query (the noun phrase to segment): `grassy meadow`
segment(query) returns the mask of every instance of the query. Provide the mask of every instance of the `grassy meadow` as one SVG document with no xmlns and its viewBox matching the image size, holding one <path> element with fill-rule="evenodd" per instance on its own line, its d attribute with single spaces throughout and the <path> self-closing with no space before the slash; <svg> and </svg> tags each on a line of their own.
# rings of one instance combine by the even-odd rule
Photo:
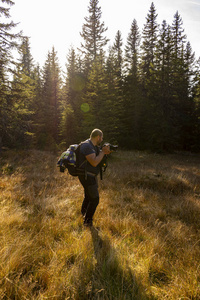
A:
<svg viewBox="0 0 200 300">
<path fill-rule="evenodd" d="M 1 153 L 0 164 L 0 299 L 35 299 L 73 299 L 80 300 L 88 299 L 123 300 L 132 299 L 143 300 L 147 299 L 194 300 L 200 299 L 200 156 L 185 153 L 161 155 L 142 152 L 121 152 L 113 153 L 108 162 L 108 168 L 101 182 L 99 179 L 100 203 L 95 214 L 94 227 L 90 229 L 84 227 L 80 211 L 83 195 L 83 191 L 77 179 L 65 173 L 60 173 L 56 166 L 57 154 L 32 150 L 27 152 L 6 151 Z"/>
</svg>

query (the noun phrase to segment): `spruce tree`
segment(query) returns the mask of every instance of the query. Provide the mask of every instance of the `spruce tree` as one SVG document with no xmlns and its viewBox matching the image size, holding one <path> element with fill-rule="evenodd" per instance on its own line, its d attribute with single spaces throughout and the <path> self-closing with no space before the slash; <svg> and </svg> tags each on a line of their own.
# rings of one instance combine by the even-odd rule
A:
<svg viewBox="0 0 200 300">
<path fill-rule="evenodd" d="M 106 104 L 108 92 L 108 84 L 106 80 L 105 65 L 103 53 L 102 52 L 102 56 L 98 56 L 95 61 L 94 61 L 90 70 L 86 84 L 86 89 L 84 94 L 82 98 L 83 103 L 87 108 L 83 115 L 83 133 L 86 137 L 90 131 L 94 128 L 99 128 L 103 130 L 107 128 L 108 117 L 107 113 Z"/>
<path fill-rule="evenodd" d="M 12 63 L 12 50 L 18 46 L 17 40 L 20 36 L 20 33 L 13 34 L 12 31 L 17 25 L 12 21 L 8 22 L 4 22 L 10 19 L 10 8 L 15 2 L 8 0 L 1 0 L 0 13 L 0 149 L 3 144 L 6 145 L 10 144 L 12 138 L 12 134 L 10 130 L 10 122 L 12 121 L 15 111 L 13 107 L 12 102 L 10 95 L 10 77 L 8 77 L 8 72 L 11 71 Z"/>
<path fill-rule="evenodd" d="M 150 81 L 153 80 L 152 74 L 153 74 L 155 66 L 155 52 L 157 44 L 158 31 L 157 16 L 155 7 L 153 1 L 152 3 L 149 12 L 147 15 L 146 19 L 146 23 L 144 26 L 142 34 L 141 56 L 141 64 L 142 76 L 142 80 L 147 89 L 147 93 L 149 93 L 148 89 L 152 86 Z"/>
<path fill-rule="evenodd" d="M 102 12 L 101 13 L 101 8 L 99 5 L 99 0 L 90 0 L 89 7 L 88 6 L 89 16 L 84 18 L 86 23 L 82 25 L 82 31 L 80 34 L 83 39 L 83 43 L 81 43 L 81 50 L 84 55 L 85 53 L 85 58 L 90 67 L 90 64 L 100 55 L 106 45 L 108 41 L 108 40 L 104 35 L 107 30 L 105 26 L 104 22 L 101 22 Z"/>
<path fill-rule="evenodd" d="M 192 95 L 194 100 L 195 110 L 196 123 L 195 124 L 195 142 L 192 149 L 199 152 L 200 148 L 200 138 L 199 140 L 200 132 L 200 58 L 199 58 L 196 63 L 195 68 L 195 75 L 193 79 L 193 84 Z"/>
<path fill-rule="evenodd" d="M 142 119 L 143 103 L 141 94 L 141 86 L 139 80 L 139 72 L 138 68 L 139 62 L 139 55 L 140 35 L 139 28 L 135 19 L 134 19 L 131 25 L 130 32 L 128 33 L 127 42 L 125 48 L 125 71 L 124 90 L 123 113 L 124 132 L 123 137 L 123 144 L 130 148 L 141 148 L 142 126 Z"/>
<path fill-rule="evenodd" d="M 172 98 L 172 45 L 172 39 L 171 28 L 164 19 L 161 25 L 158 36 L 158 41 L 156 51 L 156 61 L 155 65 L 156 71 L 156 92 L 155 97 L 157 105 L 157 126 L 160 130 L 156 130 L 157 143 L 157 147 L 162 151 L 168 150 L 172 149 L 175 142 L 172 132 L 173 132 L 173 126 L 172 117 L 173 113 Z"/>
<path fill-rule="evenodd" d="M 32 130 L 34 135 L 33 138 L 34 146 L 38 147 L 38 141 L 40 137 L 43 127 L 44 107 L 42 99 L 42 80 L 41 71 L 39 65 L 38 65 L 33 68 L 32 75 L 34 83 L 34 88 L 33 107 L 33 114 L 32 119 L 33 121 L 32 126 Z"/>
<path fill-rule="evenodd" d="M 183 21 L 180 15 L 177 10 L 174 16 L 173 22 L 171 28 L 172 28 L 173 42 L 173 55 L 175 60 L 181 58 L 182 58 L 183 50 L 184 46 L 186 43 L 186 36 L 184 32 L 183 23 Z"/>
<path fill-rule="evenodd" d="M 59 108 L 61 87 L 60 69 L 56 52 L 53 46 L 51 53 L 49 52 L 43 69 L 42 88 L 42 93 L 41 114 L 40 112 L 41 118 L 40 120 L 41 124 L 41 133 L 39 138 L 38 143 L 42 148 L 50 147 L 54 148 L 56 144 L 59 140 Z"/>
<path fill-rule="evenodd" d="M 18 46 L 18 44 L 17 40 L 21 35 L 21 33 L 12 33 L 12 30 L 18 25 L 12 21 L 8 22 L 5 22 L 5 20 L 10 18 L 10 7 L 15 4 L 14 3 L 13 1 L 9 0 L 1 0 L 1 3 L 5 3 L 9 6 L 5 7 L 5 6 L 0 6 L 0 34 L 0 61 L 3 66 L 8 68 L 11 61 L 12 55 L 11 51 Z"/>
<path fill-rule="evenodd" d="M 50 104 L 52 106 L 53 116 L 52 114 L 53 118 L 52 117 L 53 128 L 52 135 L 55 141 L 58 141 L 58 137 L 59 119 L 59 111 L 60 99 L 61 85 L 60 68 L 58 59 L 57 54 L 54 47 L 52 49 L 51 55 L 51 59 L 52 79 L 52 90 L 53 94 L 52 101 Z"/>
<path fill-rule="evenodd" d="M 115 41 L 113 47 L 114 54 L 115 58 L 115 63 L 118 77 L 122 79 L 123 62 L 123 53 L 122 48 L 123 44 L 121 32 L 118 30 L 116 35 L 115 37 Z"/>
<path fill-rule="evenodd" d="M 80 67 L 79 62 L 79 58 L 76 54 L 74 48 L 71 48 L 68 55 L 67 60 L 68 58 L 67 65 L 67 73 L 66 82 L 63 88 L 62 102 L 61 107 L 61 116 L 60 133 L 62 140 L 66 146 L 70 144 L 76 143 L 80 141 L 82 137 L 82 119 L 81 100 L 85 86 L 85 79 Z"/>
<path fill-rule="evenodd" d="M 143 113 L 143 120 L 144 118 L 143 127 L 145 128 L 145 132 L 143 134 L 143 139 L 145 142 L 145 147 L 152 148 L 156 147 L 157 141 L 157 136 L 159 133 L 159 119 L 158 104 L 156 98 L 157 89 L 156 84 L 156 52 L 158 37 L 158 30 L 157 15 L 154 3 L 152 3 L 149 11 L 146 18 L 146 22 L 143 29 L 142 34 L 141 54 L 140 73 L 140 79 L 142 86 L 142 94 L 144 98 L 144 106 L 145 110 Z"/>
<path fill-rule="evenodd" d="M 119 138 L 122 131 L 122 125 L 121 121 L 122 117 L 122 109 L 123 109 L 122 105 L 123 89 L 122 91 L 123 86 L 122 67 L 122 44 L 121 35 L 119 31 L 116 36 L 116 39 L 113 47 L 110 47 L 107 59 L 106 58 L 105 72 L 106 94 L 105 93 L 106 100 L 104 103 L 104 107 L 106 118 L 105 124 L 106 136 L 110 142 L 114 143 L 119 142 Z"/>
<path fill-rule="evenodd" d="M 31 73 L 33 68 L 33 58 L 31 54 L 29 38 L 27 37 L 23 37 L 22 39 L 22 43 L 19 50 L 21 53 L 21 57 L 20 61 L 23 67 L 22 71 L 27 75 L 30 77 L 31 77 Z"/>
<path fill-rule="evenodd" d="M 172 53 L 172 67 L 173 65 L 172 74 L 172 80 L 173 84 L 172 88 L 173 100 L 172 98 L 173 112 L 174 135 L 176 135 L 176 147 L 179 149 L 188 149 L 190 143 L 189 140 L 189 136 L 191 132 L 189 128 L 190 127 L 192 111 L 192 102 L 190 96 L 190 86 L 189 71 L 192 67 L 193 55 L 191 49 L 187 48 L 186 51 L 186 36 L 184 32 L 182 19 L 178 12 L 176 12 L 171 28 L 172 28 L 172 46 L 173 44 Z"/>
<path fill-rule="evenodd" d="M 32 133 L 32 117 L 34 112 L 33 110 L 34 102 L 33 104 L 34 94 L 34 81 L 32 71 L 32 56 L 30 52 L 29 39 L 24 37 L 20 46 L 19 49 L 20 58 L 18 63 L 16 63 L 16 68 L 14 73 L 13 80 L 11 86 L 11 97 L 13 105 L 13 108 L 15 112 L 12 119 L 12 123 L 9 128 L 12 128 L 13 134 L 12 143 L 20 145 L 30 145 Z"/>
<path fill-rule="evenodd" d="M 81 51 L 84 56 L 84 75 L 86 79 L 86 85 L 82 99 L 83 103 L 81 104 L 87 106 L 89 110 L 83 114 L 83 121 L 84 125 L 83 127 L 85 134 L 89 132 L 94 127 L 100 127 L 105 117 L 104 110 L 104 104 L 106 100 L 107 86 L 105 79 L 105 57 L 104 48 L 107 44 L 108 40 L 105 35 L 107 29 L 104 24 L 101 20 L 102 15 L 101 8 L 98 0 L 90 0 L 89 6 L 88 8 L 89 16 L 85 18 L 85 22 L 82 28 L 81 36 L 83 39 L 83 43 L 81 43 Z"/>
<path fill-rule="evenodd" d="M 187 88 L 184 104 L 183 103 L 184 107 L 183 123 L 181 132 L 182 134 L 181 141 L 184 150 L 188 150 L 193 149 L 194 145 L 195 145 L 196 135 L 196 129 L 195 127 L 198 121 L 195 109 L 195 104 L 194 100 L 192 96 L 193 83 L 195 64 L 195 55 L 189 42 L 187 42 L 186 47 L 184 53 L 184 63 L 185 73 L 184 71 L 185 80 Z"/>
<path fill-rule="evenodd" d="M 128 74 L 132 74 L 135 78 L 138 76 L 138 60 L 139 52 L 140 38 L 139 27 L 138 27 L 136 19 L 134 19 L 132 23 L 130 31 L 128 35 L 127 42 L 125 49 L 125 57 L 126 67 L 126 71 Z"/>
</svg>

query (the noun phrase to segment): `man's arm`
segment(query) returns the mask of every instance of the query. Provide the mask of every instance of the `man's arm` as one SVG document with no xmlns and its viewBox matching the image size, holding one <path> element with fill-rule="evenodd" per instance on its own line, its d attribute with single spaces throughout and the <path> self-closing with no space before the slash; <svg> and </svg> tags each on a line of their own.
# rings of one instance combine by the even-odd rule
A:
<svg viewBox="0 0 200 300">
<path fill-rule="evenodd" d="M 97 157 L 95 153 L 94 153 L 87 155 L 86 158 L 90 164 L 94 167 L 95 167 L 100 163 L 103 158 L 105 154 L 110 154 L 110 147 L 108 146 L 104 146 L 100 152 L 98 156 Z"/>
</svg>

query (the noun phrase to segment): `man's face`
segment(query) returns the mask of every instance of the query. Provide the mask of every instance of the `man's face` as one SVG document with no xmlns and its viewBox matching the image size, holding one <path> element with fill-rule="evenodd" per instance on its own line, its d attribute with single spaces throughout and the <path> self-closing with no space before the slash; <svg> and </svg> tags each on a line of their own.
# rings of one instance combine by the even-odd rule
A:
<svg viewBox="0 0 200 300">
<path fill-rule="evenodd" d="M 97 144 L 99 147 L 102 142 L 103 140 L 103 135 L 99 136 L 98 137 Z"/>
</svg>

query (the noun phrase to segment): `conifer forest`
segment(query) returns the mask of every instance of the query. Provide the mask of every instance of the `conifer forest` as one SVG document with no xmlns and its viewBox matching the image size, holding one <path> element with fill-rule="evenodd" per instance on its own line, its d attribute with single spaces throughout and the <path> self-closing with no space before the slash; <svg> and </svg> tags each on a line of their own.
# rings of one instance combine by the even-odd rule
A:
<svg viewBox="0 0 200 300">
<path fill-rule="evenodd" d="M 1 0 L 0 9 L 1 24 L 0 29 L 0 148 L 34 148 L 44 150 L 55 150 L 59 147 L 64 148 L 70 144 L 80 142 L 88 137 L 92 129 L 99 128 L 104 132 L 104 139 L 112 144 L 117 143 L 123 149 L 130 149 L 158 151 L 200 151 L 200 58 L 196 58 L 184 29 L 184 22 L 178 12 L 174 12 L 173 23 L 168 25 L 164 19 L 162 24 L 158 24 L 156 8 L 153 1 L 146 15 L 146 21 L 142 29 L 138 27 L 136 17 L 133 13 L 133 19 L 128 36 L 123 38 L 119 28 L 116 34 L 113 45 L 108 47 L 109 40 L 106 35 L 107 28 L 104 22 L 99 0 L 88 0 L 88 13 L 80 29 L 81 43 L 79 48 L 63 49 L 66 53 L 66 69 L 62 70 L 59 64 L 59 59 L 55 48 L 50 49 L 43 67 L 34 62 L 31 52 L 30 39 L 17 30 L 17 25 L 12 20 L 9 9 L 15 2 L 8 0 Z M 15 59 L 13 55 L 13 49 L 17 49 L 20 58 Z"/>
</svg>

